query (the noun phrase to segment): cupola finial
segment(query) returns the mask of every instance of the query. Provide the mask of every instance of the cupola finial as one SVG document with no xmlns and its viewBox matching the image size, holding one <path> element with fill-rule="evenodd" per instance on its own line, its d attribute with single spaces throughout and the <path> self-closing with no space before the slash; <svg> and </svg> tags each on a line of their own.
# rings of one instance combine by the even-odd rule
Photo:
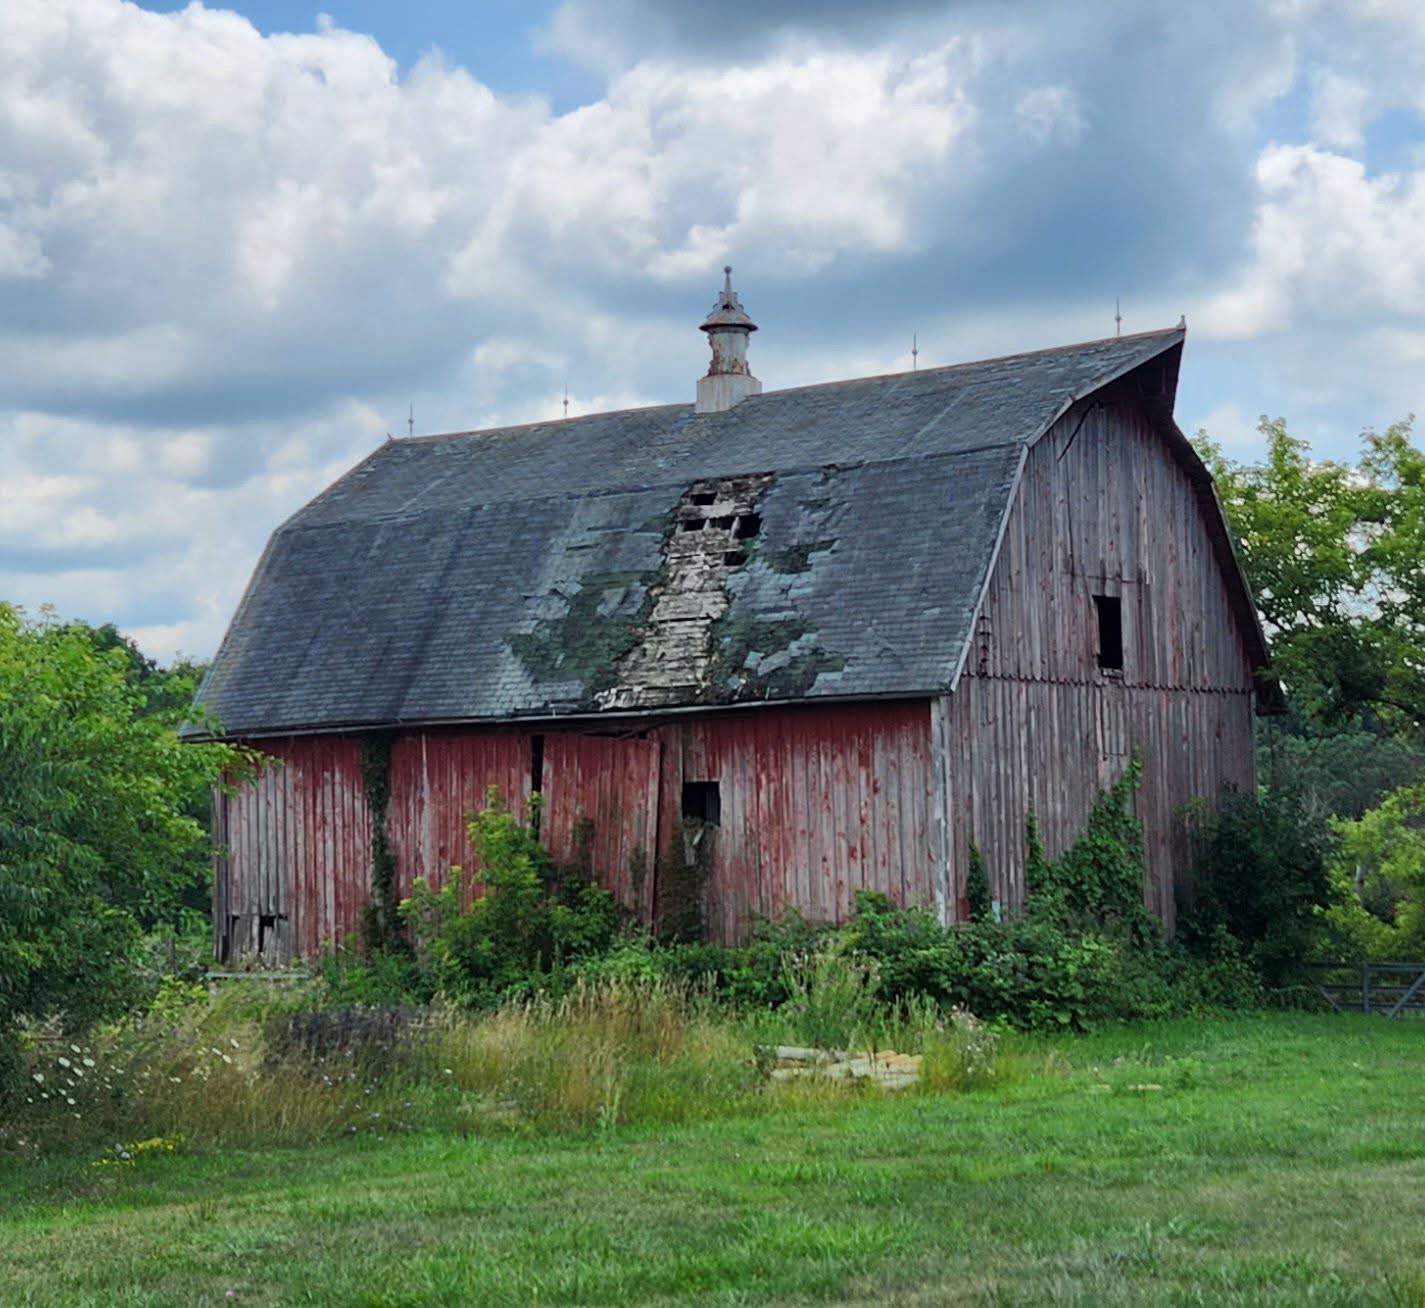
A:
<svg viewBox="0 0 1425 1308">
<path fill-rule="evenodd" d="M 730 264 L 724 266 L 725 282 L 717 301 L 699 328 L 708 334 L 712 356 L 708 372 L 697 384 L 696 413 L 723 412 L 747 397 L 761 393 L 761 382 L 751 374 L 747 359 L 748 336 L 758 328 L 743 307 L 732 285 Z"/>
</svg>

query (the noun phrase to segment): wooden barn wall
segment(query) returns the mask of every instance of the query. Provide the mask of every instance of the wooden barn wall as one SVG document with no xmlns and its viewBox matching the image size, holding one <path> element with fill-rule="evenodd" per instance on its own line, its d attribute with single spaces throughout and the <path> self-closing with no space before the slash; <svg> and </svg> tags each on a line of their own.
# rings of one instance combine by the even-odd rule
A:
<svg viewBox="0 0 1425 1308">
<path fill-rule="evenodd" d="M 661 741 L 659 733 L 612 736 L 560 731 L 544 736 L 543 792 L 546 802 L 542 835 L 556 862 L 578 865 L 595 874 L 629 918 L 649 921 L 653 910 L 653 874 L 656 860 Z"/>
<path fill-rule="evenodd" d="M 753 915 L 775 916 L 794 905 L 811 918 L 844 920 L 857 889 L 879 889 L 899 902 L 933 902 L 932 703 L 922 700 L 868 705 L 761 709 L 634 725 L 616 734 L 568 727 L 546 732 L 488 729 L 410 732 L 391 739 L 387 828 L 399 895 L 408 895 L 417 875 L 440 886 L 454 864 L 478 872 L 465 824 L 493 784 L 519 818 L 526 819 L 538 740 L 545 808 L 540 835 L 558 861 L 585 864 L 613 894 L 628 917 L 650 922 L 657 913 L 658 872 L 682 851 L 684 781 L 718 782 L 722 815 L 713 841 L 704 912 L 712 939 L 743 939 Z M 285 765 L 266 769 L 256 782 L 217 799 L 218 836 L 229 846 L 216 882 L 216 919 L 246 914 L 235 953 L 256 953 L 257 914 L 286 914 L 281 949 L 269 942 L 266 961 L 309 956 L 356 929 L 371 886 L 371 827 L 358 737 L 310 737 L 257 743 Z"/>
<path fill-rule="evenodd" d="M 371 880 L 371 826 L 361 769 L 359 740 L 351 737 L 325 736 L 261 741 L 260 750 L 273 760 L 253 782 L 215 796 L 216 837 L 224 852 L 215 868 L 214 919 L 220 958 L 260 954 L 266 962 L 278 965 L 296 957 L 313 957 L 326 942 L 338 940 L 357 929 Z"/>
<path fill-rule="evenodd" d="M 1137 800 L 1147 842 L 1146 903 L 1170 925 L 1173 919 L 1173 876 L 1188 860 L 1183 808 L 1195 799 L 1214 800 L 1226 782 L 1245 788 L 1254 783 L 1252 682 L 1244 647 L 1191 485 L 1135 402 L 1126 397 L 1072 411 L 1030 451 L 958 689 L 939 703 L 954 896 L 960 898 L 971 839 L 984 853 L 996 896 L 1008 906 L 1022 902 L 1024 821 L 1032 805 L 1051 855 L 1063 849 L 1079 833 L 1096 793 L 1120 775 L 1135 749 L 1143 753 L 1143 783 Z M 1124 652 L 1121 675 L 1099 670 L 1095 594 L 1121 599 Z"/>
<path fill-rule="evenodd" d="M 681 836 L 681 796 L 684 781 L 718 781 L 722 808 L 707 890 L 707 922 L 711 937 L 728 942 L 744 938 L 752 915 L 775 917 L 794 905 L 810 918 L 843 921 L 858 889 L 880 890 L 901 903 L 933 901 L 931 715 L 929 703 L 922 700 L 821 707 L 777 708 L 692 719 L 663 728 L 662 850 L 665 857 L 676 857 Z"/>
<path fill-rule="evenodd" d="M 443 886 L 453 865 L 475 873 L 477 861 L 468 836 L 468 815 L 485 807 L 490 787 L 497 788 L 502 802 L 522 821 L 527 820 L 531 778 L 531 741 L 528 733 L 486 730 L 481 732 L 427 732 L 397 736 L 391 743 L 387 835 L 395 863 L 397 894 L 408 897 L 417 877 L 424 878 L 432 888 Z"/>
</svg>

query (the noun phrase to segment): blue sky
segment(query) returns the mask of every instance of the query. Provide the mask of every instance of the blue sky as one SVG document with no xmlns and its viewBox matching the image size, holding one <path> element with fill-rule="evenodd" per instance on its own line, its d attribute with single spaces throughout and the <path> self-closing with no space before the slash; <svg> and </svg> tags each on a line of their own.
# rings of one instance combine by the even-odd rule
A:
<svg viewBox="0 0 1425 1308">
<path fill-rule="evenodd" d="M 1129 332 L 1189 320 L 1178 419 L 1251 458 L 1259 414 L 1281 415 L 1323 455 L 1350 456 L 1362 426 L 1387 424 L 1425 405 L 1425 9 L 1413 0 L 1104 0 L 727 1 L 714 12 L 685 0 L 429 1 L 137 6 L 124 0 L 8 0 L 0 26 L 0 587 L 0 598 L 130 629 L 153 654 L 211 654 L 271 528 L 389 432 L 450 430 L 556 415 L 567 384 L 573 412 L 691 398 L 707 347 L 696 329 L 729 260 L 756 321 L 752 364 L 768 388 L 907 368 L 912 332 L 926 366 L 1111 334 L 1116 296 Z"/>
</svg>

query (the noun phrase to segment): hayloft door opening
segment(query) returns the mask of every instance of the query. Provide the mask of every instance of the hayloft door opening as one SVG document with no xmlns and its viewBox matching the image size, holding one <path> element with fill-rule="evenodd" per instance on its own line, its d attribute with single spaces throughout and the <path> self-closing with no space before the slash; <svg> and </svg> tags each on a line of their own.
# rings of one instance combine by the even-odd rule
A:
<svg viewBox="0 0 1425 1308">
<path fill-rule="evenodd" d="M 1093 599 L 1096 611 L 1098 636 L 1097 657 L 1098 666 L 1101 670 L 1122 673 L 1124 666 L 1124 650 L 1122 616 L 1122 603 L 1120 598 L 1104 595 L 1094 595 Z"/>
<path fill-rule="evenodd" d="M 717 826 L 721 820 L 721 803 L 719 783 L 715 781 L 689 781 L 683 783 L 681 813 L 684 820 L 693 819 L 706 825 Z"/>
</svg>

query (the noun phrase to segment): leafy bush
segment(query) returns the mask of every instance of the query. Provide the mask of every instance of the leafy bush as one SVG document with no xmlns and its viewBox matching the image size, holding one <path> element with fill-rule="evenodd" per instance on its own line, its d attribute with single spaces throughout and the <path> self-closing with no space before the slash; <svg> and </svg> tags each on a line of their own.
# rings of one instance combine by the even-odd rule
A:
<svg viewBox="0 0 1425 1308">
<path fill-rule="evenodd" d="M 416 973 L 431 991 L 455 1002 L 489 1007 L 508 997 L 537 989 L 573 961 L 607 952 L 615 937 L 619 917 L 614 899 L 588 876 L 573 869 L 558 869 L 538 840 L 535 826 L 523 827 L 501 804 L 497 790 L 491 789 L 486 808 L 472 816 L 469 830 L 479 862 L 483 892 L 466 907 L 464 902 L 471 887 L 467 875 L 457 867 L 444 887 L 434 892 L 419 880 L 411 897 L 400 905 L 402 918 L 412 935 Z"/>
<path fill-rule="evenodd" d="M 1196 954 L 1222 949 L 1225 940 L 1233 940 L 1242 957 L 1271 989 L 1290 984 L 1302 962 L 1312 957 L 1322 938 L 1322 913 L 1332 902 L 1326 863 L 1332 840 L 1326 823 L 1307 814 L 1298 798 L 1289 793 L 1251 794 L 1229 790 L 1215 815 L 1199 823 L 1194 834 L 1195 855 L 1192 873 L 1179 892 L 1179 935 Z"/>
<path fill-rule="evenodd" d="M 1354 820 L 1339 820 L 1331 823 L 1336 840 L 1329 867 L 1334 902 L 1324 915 L 1330 946 L 1337 957 L 1346 959 L 1411 960 L 1425 957 L 1425 785 L 1412 785 L 1393 790 L 1375 807 Z"/>
</svg>

